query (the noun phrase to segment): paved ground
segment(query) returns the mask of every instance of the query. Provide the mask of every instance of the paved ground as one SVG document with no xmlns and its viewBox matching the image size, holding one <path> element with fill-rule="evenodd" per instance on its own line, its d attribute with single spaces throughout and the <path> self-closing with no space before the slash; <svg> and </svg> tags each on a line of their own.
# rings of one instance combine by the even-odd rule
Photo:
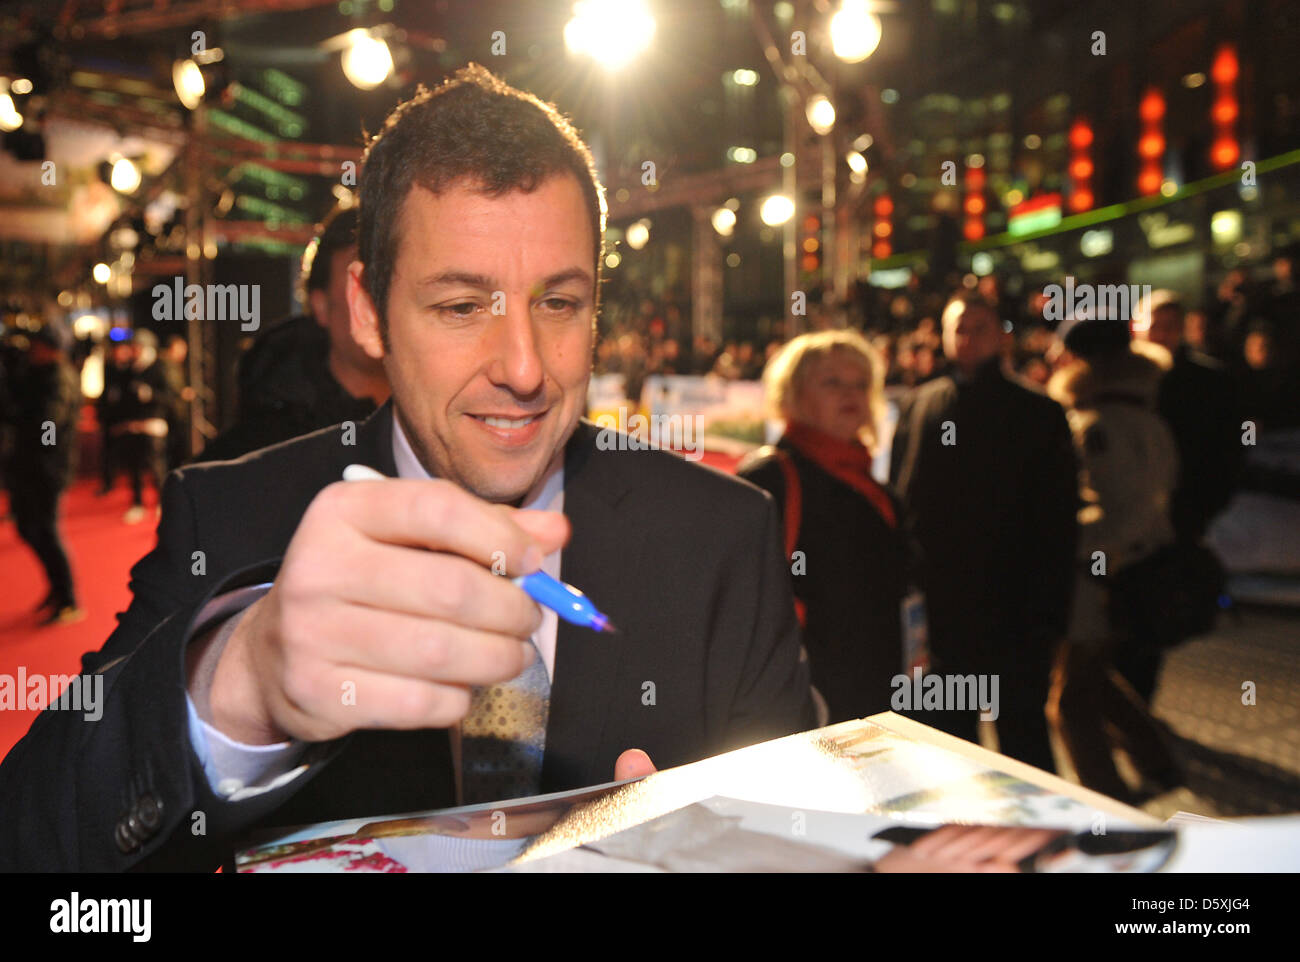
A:
<svg viewBox="0 0 1300 962">
<path fill-rule="evenodd" d="M 1239 607 L 1223 618 L 1215 633 L 1182 646 L 1167 655 L 1153 706 L 1154 713 L 1171 726 L 1181 739 L 1174 749 L 1189 778 L 1187 786 L 1152 801 L 1143 808 L 1163 818 L 1180 809 L 1206 815 L 1278 814 L 1300 811 L 1300 611 Z M 1254 705 L 1243 704 L 1244 682 L 1254 682 Z"/>
</svg>

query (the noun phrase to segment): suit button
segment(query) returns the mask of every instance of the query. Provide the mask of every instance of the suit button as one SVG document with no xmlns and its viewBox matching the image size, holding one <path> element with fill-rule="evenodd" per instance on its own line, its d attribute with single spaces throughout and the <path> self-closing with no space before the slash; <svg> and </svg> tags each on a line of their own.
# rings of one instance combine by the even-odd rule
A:
<svg viewBox="0 0 1300 962">
<path fill-rule="evenodd" d="M 114 834 L 115 841 L 119 850 L 125 853 L 129 853 L 139 847 L 139 841 L 132 832 L 125 819 L 118 821 L 115 827 Z"/>
<path fill-rule="evenodd" d="M 145 833 L 148 838 L 156 833 L 161 824 L 162 807 L 152 794 L 145 794 L 136 803 L 135 812 Z"/>
</svg>

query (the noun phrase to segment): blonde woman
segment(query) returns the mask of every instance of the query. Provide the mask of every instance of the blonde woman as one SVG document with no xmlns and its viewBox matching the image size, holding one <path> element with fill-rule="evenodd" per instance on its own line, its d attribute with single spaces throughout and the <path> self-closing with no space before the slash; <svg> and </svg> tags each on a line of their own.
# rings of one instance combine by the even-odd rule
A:
<svg viewBox="0 0 1300 962">
<path fill-rule="evenodd" d="M 906 554 L 897 498 L 870 475 L 883 409 L 883 365 L 877 351 L 855 331 L 831 330 L 796 337 L 769 361 L 763 377 L 770 411 L 786 423 L 777 445 L 759 450 L 740 466 L 738 474 L 772 493 L 783 515 L 794 589 L 814 686 L 827 702 L 830 724 L 890 709 L 891 679 L 902 671 L 900 604 L 906 585 Z"/>
</svg>

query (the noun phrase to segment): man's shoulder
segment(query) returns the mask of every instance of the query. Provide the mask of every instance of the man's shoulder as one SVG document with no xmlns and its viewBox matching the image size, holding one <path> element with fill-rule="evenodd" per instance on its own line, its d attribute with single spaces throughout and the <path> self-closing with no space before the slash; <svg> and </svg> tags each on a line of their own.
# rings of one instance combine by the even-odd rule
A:
<svg viewBox="0 0 1300 962">
<path fill-rule="evenodd" d="M 1058 402 L 1048 395 L 1040 385 L 1015 373 L 1006 373 L 1003 378 L 1008 394 L 1017 405 L 1027 412 L 1053 420 L 1064 417 L 1064 410 Z"/>
<path fill-rule="evenodd" d="M 620 432 L 604 429 L 584 420 L 579 425 L 577 442 L 588 449 L 590 458 L 598 459 L 599 468 L 628 491 L 643 500 L 671 502 L 675 509 L 685 513 L 712 512 L 731 510 L 757 514 L 765 511 L 770 496 L 759 487 L 747 481 L 672 451 L 643 446 L 636 438 Z"/>
<path fill-rule="evenodd" d="M 197 461 L 179 468 L 174 474 L 179 482 L 193 490 L 234 493 L 242 498 L 251 495 L 264 496 L 273 491 L 320 487 L 341 477 L 342 465 L 361 459 L 349 442 L 345 423 L 324 428 L 226 460 Z"/>
<path fill-rule="evenodd" d="M 1166 383 L 1214 387 L 1230 382 L 1231 378 L 1224 364 L 1211 356 L 1192 349 L 1186 349 L 1175 354 L 1173 366 L 1165 375 Z"/>
<path fill-rule="evenodd" d="M 898 402 L 900 417 L 907 417 L 913 412 L 923 414 L 944 408 L 955 400 L 957 393 L 956 383 L 950 375 L 940 375 L 904 391 L 899 395 Z"/>
</svg>

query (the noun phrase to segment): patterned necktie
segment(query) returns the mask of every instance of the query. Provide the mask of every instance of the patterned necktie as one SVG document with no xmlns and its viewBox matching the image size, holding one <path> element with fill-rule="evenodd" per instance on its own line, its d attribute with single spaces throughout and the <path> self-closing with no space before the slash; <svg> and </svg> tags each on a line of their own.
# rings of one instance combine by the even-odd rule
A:
<svg viewBox="0 0 1300 962">
<path fill-rule="evenodd" d="M 539 653 L 531 665 L 512 681 L 473 690 L 470 712 L 462 722 L 463 802 L 468 805 L 529 796 L 539 793 L 549 706 L 550 686 L 546 667 Z"/>
</svg>

